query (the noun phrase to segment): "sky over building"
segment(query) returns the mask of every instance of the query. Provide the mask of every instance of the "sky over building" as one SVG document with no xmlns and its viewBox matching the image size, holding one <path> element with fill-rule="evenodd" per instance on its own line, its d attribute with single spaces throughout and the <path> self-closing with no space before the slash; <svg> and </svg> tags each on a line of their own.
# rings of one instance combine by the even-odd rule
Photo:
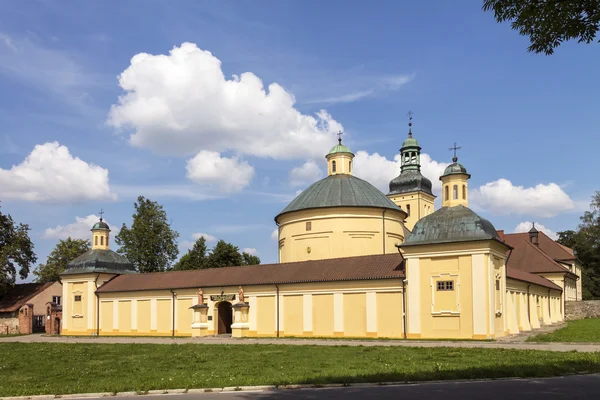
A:
<svg viewBox="0 0 600 400">
<path fill-rule="evenodd" d="M 123 222 L 130 224 L 134 199 L 141 194 L 162 204 L 180 237 L 182 253 L 201 235 L 211 245 L 222 238 L 260 256 L 263 262 L 277 262 L 274 216 L 305 187 L 326 175 L 325 153 L 336 143 L 335 133 L 343 129 L 345 143 L 356 153 L 354 173 L 387 193 L 387 183 L 399 173 L 399 148 L 407 133 L 407 111 L 413 110 L 413 132 L 422 147 L 423 173 L 434 182 L 434 193 L 439 194 L 439 176 L 451 159 L 453 142 L 462 147 L 457 156 L 470 172 L 470 206 L 506 232 L 523 231 L 534 221 L 551 234 L 576 227 L 597 186 L 600 113 L 597 45 L 564 44 L 551 56 L 527 53 L 528 40 L 482 11 L 480 2 L 228 1 L 137 1 L 120 2 L 72 2 L 68 5 L 44 1 L 0 3 L 0 191 L 3 212 L 28 225 L 41 263 L 60 237 L 87 237 L 101 207 L 115 235 Z"/>
</svg>

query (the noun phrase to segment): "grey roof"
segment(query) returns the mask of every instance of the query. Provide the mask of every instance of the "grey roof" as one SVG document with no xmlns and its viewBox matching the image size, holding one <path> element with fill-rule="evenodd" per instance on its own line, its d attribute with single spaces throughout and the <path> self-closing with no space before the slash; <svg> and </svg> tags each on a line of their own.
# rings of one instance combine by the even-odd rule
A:
<svg viewBox="0 0 600 400">
<path fill-rule="evenodd" d="M 104 273 L 121 274 L 136 273 L 135 268 L 131 262 L 125 257 L 111 250 L 92 249 L 88 251 L 80 256 L 69 262 L 65 270 L 61 275 L 88 273 Z"/>
<path fill-rule="evenodd" d="M 366 181 L 348 174 L 339 174 L 327 177 L 314 183 L 301 193 L 278 214 L 275 218 L 276 221 L 279 216 L 286 213 L 308 209 L 348 206 L 349 207 L 368 207 L 388 209 L 405 212 L 385 196 L 382 192 Z"/>
<path fill-rule="evenodd" d="M 453 163 L 447 166 L 442 176 L 444 176 L 454 174 L 466 174 L 470 176 L 467 172 L 466 168 L 461 164 L 457 162 L 457 157 L 453 157 Z"/>
<path fill-rule="evenodd" d="M 94 224 L 92 228 L 92 230 L 110 230 L 110 229 L 107 223 L 106 223 L 101 220 L 100 221 Z"/>
<path fill-rule="evenodd" d="M 433 196 L 432 189 L 432 184 L 430 180 L 422 175 L 420 171 L 416 170 L 407 170 L 403 172 L 389 183 L 389 191 L 388 195 L 422 191 Z"/>
<path fill-rule="evenodd" d="M 444 207 L 421 219 L 415 225 L 411 234 L 400 247 L 418 245 L 458 242 L 485 240 L 494 240 L 501 241 L 494 226 L 487 220 L 481 217 L 465 206 L 459 205 L 452 207 Z"/>
</svg>

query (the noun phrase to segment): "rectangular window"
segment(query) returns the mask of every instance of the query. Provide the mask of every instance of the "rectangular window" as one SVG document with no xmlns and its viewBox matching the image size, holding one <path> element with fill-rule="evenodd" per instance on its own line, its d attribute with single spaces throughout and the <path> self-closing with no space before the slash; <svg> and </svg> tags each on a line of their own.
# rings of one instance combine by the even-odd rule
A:
<svg viewBox="0 0 600 400">
<path fill-rule="evenodd" d="M 306 231 L 311 231 L 312 229 L 312 222 L 308 221 L 310 222 L 306 222 Z"/>
<path fill-rule="evenodd" d="M 496 280 L 496 290 L 500 290 L 500 280 Z"/>
<path fill-rule="evenodd" d="M 437 284 L 437 290 L 440 291 L 453 291 L 454 289 L 454 281 L 438 281 Z"/>
<path fill-rule="evenodd" d="M 74 301 L 76 302 L 80 302 L 82 298 L 82 296 L 80 295 L 75 295 L 74 297 Z"/>
<path fill-rule="evenodd" d="M 61 305 L 61 296 L 52 296 L 52 302 L 56 304 L 57 305 Z"/>
</svg>

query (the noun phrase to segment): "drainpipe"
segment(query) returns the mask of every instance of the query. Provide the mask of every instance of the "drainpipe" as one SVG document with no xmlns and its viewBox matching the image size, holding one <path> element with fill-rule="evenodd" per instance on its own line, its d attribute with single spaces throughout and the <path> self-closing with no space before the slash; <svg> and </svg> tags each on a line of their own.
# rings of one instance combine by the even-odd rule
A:
<svg viewBox="0 0 600 400">
<path fill-rule="evenodd" d="M 406 311 L 406 295 L 405 286 L 406 280 L 402 278 L 402 284 L 403 304 L 402 312 L 403 322 L 403 335 L 404 339 L 407 339 L 407 332 Z"/>
<path fill-rule="evenodd" d="M 279 308 L 279 286 L 275 284 L 276 288 L 277 304 L 276 303 L 277 311 L 276 325 L 277 333 L 277 338 L 279 338 L 280 331 L 279 326 L 279 313 L 280 315 Z"/>
<path fill-rule="evenodd" d="M 383 211 L 382 218 L 383 231 L 382 232 L 382 243 L 383 253 L 381 254 L 386 254 L 386 246 L 385 239 L 386 241 L 385 224 L 385 214 L 387 210 L 388 209 L 384 209 Z"/>
<path fill-rule="evenodd" d="M 172 294 L 172 337 L 176 336 L 175 335 L 175 301 L 176 293 L 175 293 L 172 288 L 170 291 Z"/>
<path fill-rule="evenodd" d="M 94 282 L 96 289 L 95 293 L 97 306 L 96 313 L 96 324 L 97 322 L 96 335 L 98 338 L 99 334 L 99 324 L 100 320 L 99 315 L 100 308 L 99 304 L 99 296 L 97 292 L 98 287 L 97 282 L 99 278 L 100 274 L 98 274 Z"/>
</svg>

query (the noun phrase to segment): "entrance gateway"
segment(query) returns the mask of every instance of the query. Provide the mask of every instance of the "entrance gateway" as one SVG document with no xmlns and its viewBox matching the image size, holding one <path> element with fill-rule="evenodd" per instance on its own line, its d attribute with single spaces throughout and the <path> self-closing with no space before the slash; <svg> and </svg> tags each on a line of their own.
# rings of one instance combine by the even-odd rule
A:
<svg viewBox="0 0 600 400">
<path fill-rule="evenodd" d="M 218 334 L 231 334 L 232 332 L 231 328 L 233 316 L 232 313 L 232 307 L 231 303 L 227 301 L 224 301 L 219 303 L 217 307 L 218 313 Z"/>
</svg>

